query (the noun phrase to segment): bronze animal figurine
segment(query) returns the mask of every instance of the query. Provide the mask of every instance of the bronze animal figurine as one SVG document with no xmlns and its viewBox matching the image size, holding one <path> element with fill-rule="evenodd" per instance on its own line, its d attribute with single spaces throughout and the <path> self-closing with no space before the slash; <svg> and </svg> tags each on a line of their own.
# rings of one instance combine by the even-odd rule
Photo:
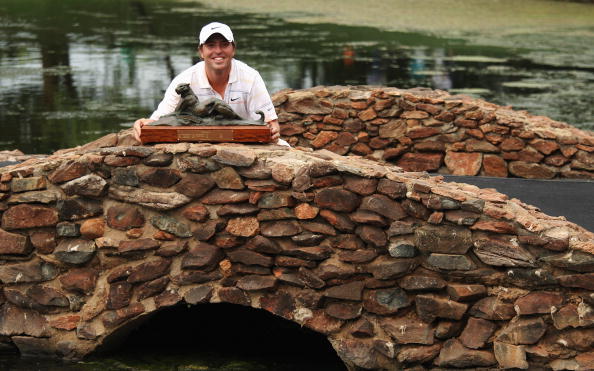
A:
<svg viewBox="0 0 594 371">
<path fill-rule="evenodd" d="M 210 98 L 202 102 L 200 102 L 187 83 L 177 85 L 175 90 L 182 98 L 173 113 L 163 116 L 158 120 L 149 124 L 152 126 L 225 126 L 256 125 L 261 126 L 266 124 L 264 120 L 264 115 L 262 111 L 256 111 L 260 116 L 260 120 L 246 120 L 237 115 L 228 104 L 217 98 Z"/>
</svg>

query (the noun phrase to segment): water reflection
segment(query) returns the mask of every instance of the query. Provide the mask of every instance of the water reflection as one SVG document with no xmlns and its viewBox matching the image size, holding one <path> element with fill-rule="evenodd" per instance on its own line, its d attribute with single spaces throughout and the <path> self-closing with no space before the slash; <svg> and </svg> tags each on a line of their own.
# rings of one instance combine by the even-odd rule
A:
<svg viewBox="0 0 594 371">
<path fill-rule="evenodd" d="M 213 20 L 213 10 L 201 4 L 170 0 L 63 0 L 59 2 L 40 0 L 3 0 L 0 5 L 0 150 L 18 148 L 27 153 L 44 153 L 81 144 L 129 125 L 135 118 L 148 115 L 160 100 L 164 90 L 174 76 L 197 61 L 195 34 L 203 24 Z M 586 68 L 550 66 L 519 58 L 518 50 L 502 48 L 466 46 L 463 41 L 409 33 L 387 32 L 365 27 L 350 27 L 327 24 L 315 25 L 289 24 L 275 18 L 216 11 L 216 18 L 231 25 L 238 41 L 237 57 L 260 71 L 271 92 L 286 88 L 305 88 L 317 85 L 352 84 L 390 85 L 405 88 L 422 86 L 472 94 L 500 103 L 542 114 L 586 128 L 594 128 L 594 70 Z"/>
</svg>

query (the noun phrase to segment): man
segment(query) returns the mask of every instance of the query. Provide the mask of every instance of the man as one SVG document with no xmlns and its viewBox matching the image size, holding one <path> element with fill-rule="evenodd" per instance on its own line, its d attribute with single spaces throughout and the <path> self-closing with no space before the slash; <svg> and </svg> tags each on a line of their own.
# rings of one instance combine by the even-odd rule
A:
<svg viewBox="0 0 594 371">
<path fill-rule="evenodd" d="M 140 141 L 140 129 L 145 125 L 158 119 L 162 116 L 173 112 L 181 98 L 174 90 L 179 83 L 188 83 L 200 102 L 212 97 L 219 98 L 229 105 L 241 118 L 257 120 L 260 118 L 256 111 L 262 111 L 265 116 L 265 122 L 270 126 L 272 134 L 272 141 L 285 145 L 289 145 L 279 137 L 279 126 L 275 110 L 262 78 L 258 72 L 244 63 L 233 58 L 235 54 L 235 44 L 232 31 L 226 24 L 214 22 L 203 27 L 199 35 L 199 46 L 198 51 L 202 61 L 184 71 L 174 78 L 165 92 L 164 98 L 150 117 L 137 120 L 134 124 L 134 134 L 136 139 Z"/>
</svg>

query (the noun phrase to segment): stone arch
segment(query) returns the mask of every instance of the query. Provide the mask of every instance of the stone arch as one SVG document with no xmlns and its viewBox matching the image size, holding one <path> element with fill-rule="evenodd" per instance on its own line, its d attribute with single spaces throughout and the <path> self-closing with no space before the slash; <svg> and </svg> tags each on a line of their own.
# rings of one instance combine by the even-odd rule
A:
<svg viewBox="0 0 594 371">
<path fill-rule="evenodd" d="M 138 317 L 107 335 L 91 355 L 109 353 L 111 357 L 136 351 L 147 352 L 155 350 L 165 357 L 172 352 L 177 355 L 197 355 L 199 361 L 202 356 L 215 354 L 220 357 L 262 361 L 277 365 L 295 367 L 324 367 L 330 370 L 344 370 L 340 359 L 324 335 L 264 309 L 229 303 L 204 303 L 190 304 L 183 298 L 179 303 L 165 307 L 158 308 L 142 317 Z"/>
<path fill-rule="evenodd" d="M 418 172 L 406 172 L 388 163 L 340 155 L 328 150 L 289 149 L 271 145 L 218 145 L 182 143 L 150 146 L 125 146 L 126 138 L 113 135 L 90 145 L 1 170 L 0 279 L 4 296 L 0 302 L 0 334 L 26 354 L 35 352 L 75 359 L 89 353 L 115 329 L 154 310 L 187 299 L 189 290 L 214 300 L 260 307 L 326 334 L 348 368 L 397 370 L 409 365 L 468 368 L 500 366 L 506 368 L 558 367 L 591 368 L 594 258 L 594 235 L 583 228 L 489 189 L 444 181 L 441 177 Z"/>
</svg>

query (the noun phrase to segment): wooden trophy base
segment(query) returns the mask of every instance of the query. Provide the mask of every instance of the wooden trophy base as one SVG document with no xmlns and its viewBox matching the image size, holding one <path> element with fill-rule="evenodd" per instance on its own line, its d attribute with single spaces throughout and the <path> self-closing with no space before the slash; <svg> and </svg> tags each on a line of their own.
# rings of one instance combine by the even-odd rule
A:
<svg viewBox="0 0 594 371">
<path fill-rule="evenodd" d="M 267 126 L 262 125 L 230 126 L 154 126 L 146 125 L 141 128 L 140 137 L 142 144 L 160 142 L 243 142 L 269 143 L 271 140 L 271 129 Z"/>
</svg>

